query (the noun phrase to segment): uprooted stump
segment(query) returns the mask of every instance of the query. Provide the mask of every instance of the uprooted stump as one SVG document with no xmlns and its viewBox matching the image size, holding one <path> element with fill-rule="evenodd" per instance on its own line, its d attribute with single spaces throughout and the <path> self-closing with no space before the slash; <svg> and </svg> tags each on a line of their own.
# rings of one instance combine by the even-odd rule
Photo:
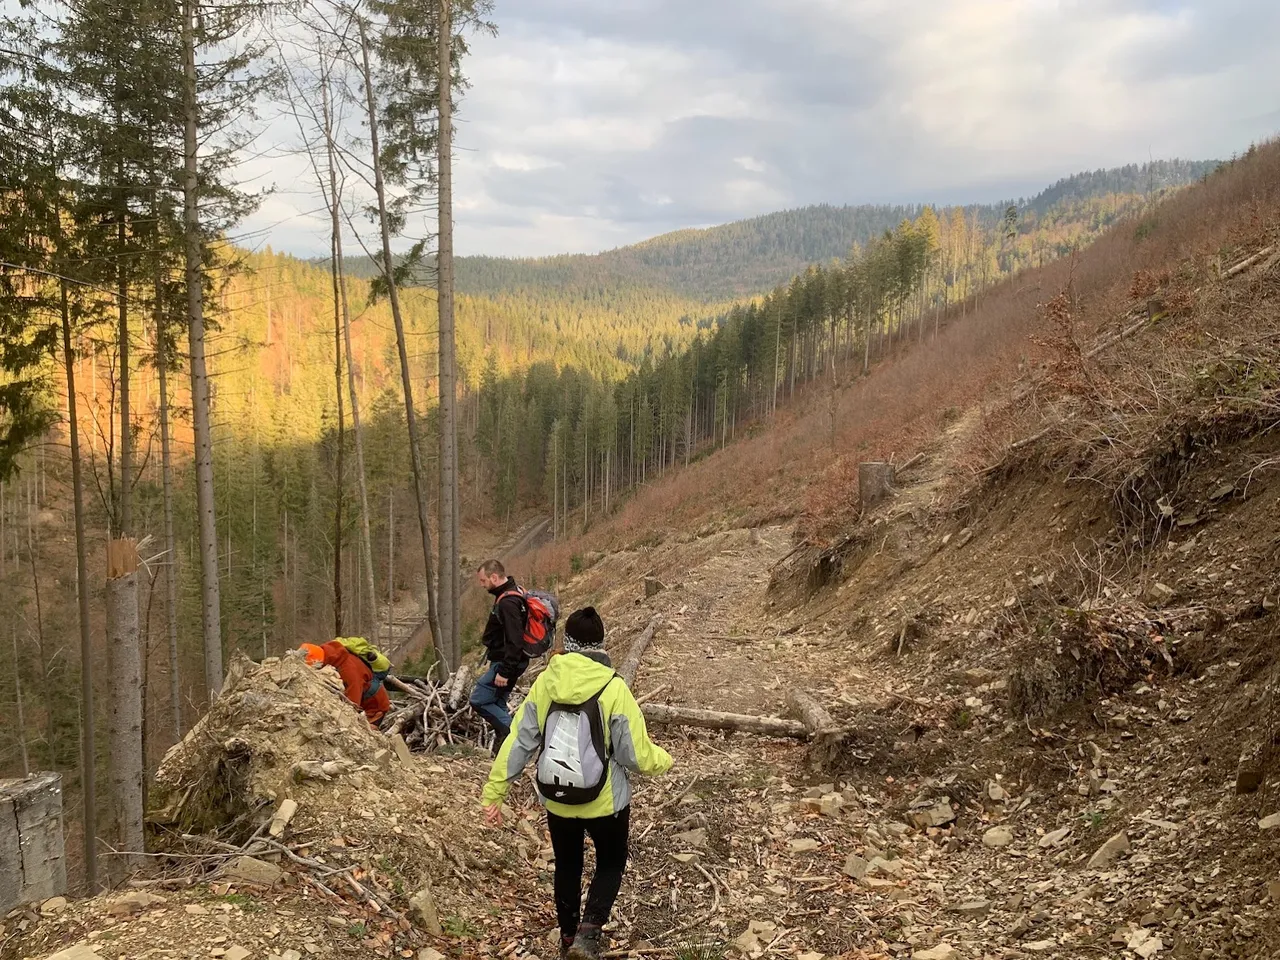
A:
<svg viewBox="0 0 1280 960">
<path fill-rule="evenodd" d="M 1136 603 L 1088 610 L 1060 608 L 1051 612 L 1041 630 L 1042 637 L 1016 657 L 1009 674 L 1009 707 L 1016 716 L 1050 716 L 1093 691 L 1101 696 L 1120 690 L 1152 674 L 1172 672 L 1174 663 L 1164 637 L 1177 632 L 1176 622 L 1185 617 L 1199 615 L 1200 611 L 1152 611 Z"/>
<path fill-rule="evenodd" d="M 344 697 L 340 682 L 327 671 L 316 671 L 301 656 L 291 655 L 254 664 L 241 654 L 233 661 L 222 692 L 205 715 L 165 757 L 155 777 L 148 823 L 186 833 L 212 833 L 240 823 L 245 833 L 252 832 L 254 816 L 274 807 L 278 798 L 288 795 L 293 784 L 309 779 L 328 780 L 389 760 L 388 743 Z"/>
</svg>

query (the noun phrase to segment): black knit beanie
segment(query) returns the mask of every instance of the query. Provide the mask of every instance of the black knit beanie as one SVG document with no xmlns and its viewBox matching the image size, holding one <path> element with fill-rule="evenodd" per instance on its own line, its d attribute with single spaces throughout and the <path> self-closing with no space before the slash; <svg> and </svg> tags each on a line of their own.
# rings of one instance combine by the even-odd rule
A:
<svg viewBox="0 0 1280 960">
<path fill-rule="evenodd" d="M 605 630 L 603 622 L 595 608 L 590 606 L 575 611 L 569 615 L 565 625 L 565 636 L 564 647 L 566 652 L 579 652 L 584 649 L 593 649 L 602 647 L 605 639 Z"/>
</svg>

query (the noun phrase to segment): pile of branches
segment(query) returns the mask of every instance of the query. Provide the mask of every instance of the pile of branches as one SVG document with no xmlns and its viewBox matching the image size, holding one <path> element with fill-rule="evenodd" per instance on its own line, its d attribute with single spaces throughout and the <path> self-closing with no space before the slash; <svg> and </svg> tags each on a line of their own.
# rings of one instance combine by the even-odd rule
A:
<svg viewBox="0 0 1280 960">
<path fill-rule="evenodd" d="M 401 735 L 412 752 L 428 752 L 447 746 L 467 745 L 488 750 L 491 744 L 493 730 L 469 707 L 468 694 L 470 689 L 471 668 L 465 664 L 445 682 L 421 678 L 387 677 L 387 686 L 401 694 L 393 702 L 393 708 L 378 725 L 387 736 Z"/>
</svg>

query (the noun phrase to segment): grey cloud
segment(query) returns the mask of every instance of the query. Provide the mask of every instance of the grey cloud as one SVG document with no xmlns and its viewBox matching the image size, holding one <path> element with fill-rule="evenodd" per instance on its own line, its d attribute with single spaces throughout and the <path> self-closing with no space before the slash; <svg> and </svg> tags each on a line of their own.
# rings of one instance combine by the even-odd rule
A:
<svg viewBox="0 0 1280 960">
<path fill-rule="evenodd" d="M 497 0 L 498 38 L 477 38 L 465 69 L 474 82 L 461 104 L 455 193 L 460 251 L 520 255 L 605 248 L 683 226 L 704 225 L 813 202 L 956 202 L 1017 196 L 1078 170 L 1164 156 L 1223 157 L 1276 130 L 1280 83 L 1272 47 L 1280 31 L 1280 4 L 1266 0 L 917 0 Z"/>
</svg>

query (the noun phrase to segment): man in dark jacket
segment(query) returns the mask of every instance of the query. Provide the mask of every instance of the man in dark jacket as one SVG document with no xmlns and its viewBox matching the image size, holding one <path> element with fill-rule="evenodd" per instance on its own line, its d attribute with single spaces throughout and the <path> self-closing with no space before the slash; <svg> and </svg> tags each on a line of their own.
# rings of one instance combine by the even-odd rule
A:
<svg viewBox="0 0 1280 960">
<path fill-rule="evenodd" d="M 508 734 L 513 719 L 507 707 L 512 688 L 530 664 L 522 646 L 527 613 L 523 592 L 514 579 L 508 576 L 501 562 L 495 559 L 485 561 L 476 572 L 479 584 L 496 598 L 482 637 L 490 667 L 477 681 L 470 697 L 470 704 L 493 727 L 495 734 L 495 754 Z"/>
</svg>

